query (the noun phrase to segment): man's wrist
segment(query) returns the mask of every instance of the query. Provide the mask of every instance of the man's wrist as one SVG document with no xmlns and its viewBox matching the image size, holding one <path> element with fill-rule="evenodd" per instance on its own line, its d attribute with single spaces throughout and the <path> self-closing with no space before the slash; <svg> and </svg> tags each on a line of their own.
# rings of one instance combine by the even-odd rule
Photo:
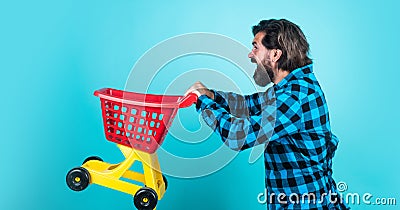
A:
<svg viewBox="0 0 400 210">
<path fill-rule="evenodd" d="M 205 95 L 214 100 L 214 93 L 208 89 L 206 88 L 201 89 L 199 91 L 200 95 Z"/>
</svg>

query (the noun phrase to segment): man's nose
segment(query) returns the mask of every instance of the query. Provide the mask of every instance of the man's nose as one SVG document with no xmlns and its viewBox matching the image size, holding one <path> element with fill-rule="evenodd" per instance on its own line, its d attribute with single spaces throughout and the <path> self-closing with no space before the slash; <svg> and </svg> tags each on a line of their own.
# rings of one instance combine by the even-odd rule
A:
<svg viewBox="0 0 400 210">
<path fill-rule="evenodd" d="M 250 61 L 253 63 L 257 63 L 256 58 L 256 57 L 253 52 L 252 50 L 248 55 L 248 58 L 250 58 Z"/>
</svg>

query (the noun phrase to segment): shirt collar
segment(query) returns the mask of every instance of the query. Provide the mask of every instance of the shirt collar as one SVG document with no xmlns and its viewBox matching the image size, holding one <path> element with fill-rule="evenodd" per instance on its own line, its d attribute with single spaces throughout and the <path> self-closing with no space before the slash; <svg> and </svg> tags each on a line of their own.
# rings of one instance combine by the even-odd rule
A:
<svg viewBox="0 0 400 210">
<path fill-rule="evenodd" d="M 291 72 L 285 77 L 277 84 L 274 85 L 275 88 L 279 89 L 283 87 L 285 85 L 290 81 L 296 79 L 304 77 L 305 75 L 313 72 L 313 64 L 311 64 L 295 69 Z"/>
</svg>

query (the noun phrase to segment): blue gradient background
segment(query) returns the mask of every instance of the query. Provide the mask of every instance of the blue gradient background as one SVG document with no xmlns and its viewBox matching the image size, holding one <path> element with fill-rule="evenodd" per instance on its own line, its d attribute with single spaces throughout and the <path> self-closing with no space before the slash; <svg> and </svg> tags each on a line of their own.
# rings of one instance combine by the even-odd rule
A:
<svg viewBox="0 0 400 210">
<path fill-rule="evenodd" d="M 399 142 L 398 81 L 400 75 L 398 67 L 400 43 L 398 2 L 394 1 L 354 1 L 265 1 L 236 2 L 232 1 L 190 1 L 161 3 L 153 1 L 38 1 L 2 1 L 0 9 L 1 32 L 0 36 L 1 68 L 1 116 L 0 177 L 2 181 L 0 192 L 0 210 L 91 209 L 134 209 L 130 195 L 93 185 L 83 192 L 75 193 L 68 189 L 65 183 L 65 174 L 71 168 L 78 165 L 88 155 L 97 154 L 110 162 L 123 159 L 114 144 L 107 142 L 104 137 L 98 99 L 92 95 L 94 90 L 104 87 L 123 88 L 133 64 L 146 51 L 163 40 L 183 33 L 198 32 L 209 32 L 222 34 L 233 38 L 249 47 L 252 39 L 251 26 L 266 18 L 287 18 L 301 26 L 309 40 L 316 74 L 325 92 L 330 110 L 333 131 L 341 140 L 334 162 L 334 176 L 337 181 L 345 181 L 349 187 L 349 192 L 370 193 L 377 197 L 395 197 L 400 203 L 399 158 Z M 194 179 L 181 179 L 169 177 L 169 188 L 163 200 L 159 202 L 158 209 L 255 209 L 266 209 L 256 201 L 257 194 L 263 192 L 264 178 L 262 159 L 251 165 L 247 161 L 250 152 L 244 152 L 221 170 L 206 177 Z M 398 207 L 353 205 L 353 209 L 397 209 Z M 209 140 L 215 147 L 221 144 L 216 136 L 212 135 Z M 183 117 L 187 121 L 194 117 L 199 118 L 193 110 Z M 167 135 L 166 142 L 173 138 Z"/>
</svg>

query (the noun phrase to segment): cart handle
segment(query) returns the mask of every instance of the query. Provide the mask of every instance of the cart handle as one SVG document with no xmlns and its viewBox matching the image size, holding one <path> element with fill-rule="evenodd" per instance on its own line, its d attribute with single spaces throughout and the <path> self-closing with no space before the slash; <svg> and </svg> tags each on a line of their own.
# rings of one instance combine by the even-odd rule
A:
<svg viewBox="0 0 400 210">
<path fill-rule="evenodd" d="M 179 103 L 179 108 L 184 108 L 188 107 L 197 102 L 198 98 L 198 96 L 194 93 L 190 93 L 187 95 L 177 103 Z"/>
</svg>

